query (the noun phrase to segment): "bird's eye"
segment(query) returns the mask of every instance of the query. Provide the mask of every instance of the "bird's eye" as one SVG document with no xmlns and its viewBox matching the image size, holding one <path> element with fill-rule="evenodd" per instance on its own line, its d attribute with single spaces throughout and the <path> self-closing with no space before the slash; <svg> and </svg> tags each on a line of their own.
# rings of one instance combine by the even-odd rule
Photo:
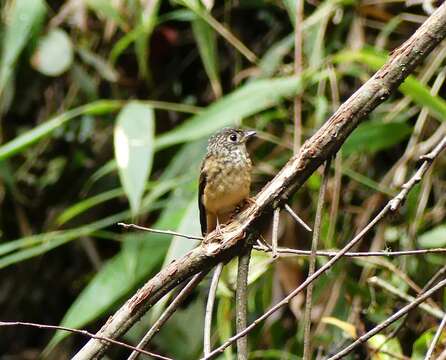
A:
<svg viewBox="0 0 446 360">
<path fill-rule="evenodd" d="M 237 141 L 237 136 L 236 134 L 232 134 L 229 136 L 229 140 L 233 142 Z"/>
</svg>

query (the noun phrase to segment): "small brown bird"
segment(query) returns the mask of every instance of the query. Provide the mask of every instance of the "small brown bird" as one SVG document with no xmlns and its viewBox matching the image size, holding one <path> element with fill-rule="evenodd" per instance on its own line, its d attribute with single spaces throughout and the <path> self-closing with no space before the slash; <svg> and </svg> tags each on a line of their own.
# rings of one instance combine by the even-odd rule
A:
<svg viewBox="0 0 446 360">
<path fill-rule="evenodd" d="M 209 138 L 206 156 L 202 164 L 199 181 L 199 196 L 198 200 L 200 213 L 201 228 L 203 236 L 209 233 L 220 225 L 228 221 L 234 211 L 241 202 L 249 197 L 251 181 L 251 172 L 252 164 L 246 148 L 246 141 L 257 133 L 251 130 L 247 131 L 229 128 L 224 128 Z"/>
</svg>

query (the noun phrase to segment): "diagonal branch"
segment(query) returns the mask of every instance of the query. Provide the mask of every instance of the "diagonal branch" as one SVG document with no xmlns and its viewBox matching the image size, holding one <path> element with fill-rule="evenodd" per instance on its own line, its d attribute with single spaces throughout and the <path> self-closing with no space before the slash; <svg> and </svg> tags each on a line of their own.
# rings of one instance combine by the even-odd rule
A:
<svg viewBox="0 0 446 360">
<path fill-rule="evenodd" d="M 446 36 L 446 3 L 441 5 L 405 43 L 393 52 L 386 64 L 345 102 L 310 139 L 305 142 L 298 153 L 292 157 L 271 182 L 265 186 L 255 198 L 255 202 L 242 212 L 219 233 L 215 232 L 210 233 L 202 244 L 181 258 L 168 265 L 149 281 L 116 312 L 98 332 L 96 335 L 117 338 L 123 334 L 156 302 L 179 283 L 199 272 L 208 270 L 220 262 L 224 262 L 238 255 L 242 249 L 246 238 L 254 237 L 256 230 L 261 224 L 262 220 L 294 193 L 323 162 L 335 154 L 350 134 L 371 111 L 387 99 L 390 95 L 415 68 Z M 106 351 L 109 345 L 96 339 L 92 339 L 75 355 L 74 360 L 97 358 Z M 337 261 L 344 252 L 340 252 L 339 256 L 332 259 Z"/>
<path fill-rule="evenodd" d="M 289 303 L 291 299 L 297 295 L 320 276 L 333 266 L 337 261 L 341 259 L 346 252 L 361 241 L 364 236 L 377 224 L 384 219 L 389 212 L 397 210 L 405 199 L 409 191 L 418 183 L 429 168 L 433 161 L 446 147 L 446 138 L 444 138 L 435 148 L 432 152 L 422 158 L 426 159 L 411 179 L 402 186 L 402 190 L 392 199 L 387 203 L 381 211 L 377 214 L 373 220 L 369 223 L 332 258 L 304 281 L 300 286 L 295 289 L 279 302 L 273 306 L 267 311 L 246 327 L 244 331 L 238 333 L 230 338 L 224 343 L 201 360 L 212 359 L 235 341 L 255 328 L 259 324 L 270 316 L 282 307 Z"/>
</svg>

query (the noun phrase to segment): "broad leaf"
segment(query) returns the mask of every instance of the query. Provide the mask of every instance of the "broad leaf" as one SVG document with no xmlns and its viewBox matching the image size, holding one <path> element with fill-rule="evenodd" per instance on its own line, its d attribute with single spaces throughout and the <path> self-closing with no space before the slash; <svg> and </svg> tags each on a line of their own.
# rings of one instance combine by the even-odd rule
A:
<svg viewBox="0 0 446 360">
<path fill-rule="evenodd" d="M 154 113 L 152 108 L 146 105 L 134 102 L 130 102 L 122 110 L 118 116 L 114 131 L 114 142 L 115 156 L 122 185 L 129 200 L 131 209 L 134 215 L 138 212 L 145 184 L 149 175 L 151 169 L 153 157 L 154 117 Z"/>
<path fill-rule="evenodd" d="M 8 16 L 8 22 L 4 33 L 2 37 L 2 48 L 0 66 L 0 94 L 1 96 L 8 81 L 14 70 L 14 66 L 20 54 L 32 35 L 33 32 L 40 23 L 46 13 L 45 2 L 42 0 L 15 0 Z"/>
</svg>

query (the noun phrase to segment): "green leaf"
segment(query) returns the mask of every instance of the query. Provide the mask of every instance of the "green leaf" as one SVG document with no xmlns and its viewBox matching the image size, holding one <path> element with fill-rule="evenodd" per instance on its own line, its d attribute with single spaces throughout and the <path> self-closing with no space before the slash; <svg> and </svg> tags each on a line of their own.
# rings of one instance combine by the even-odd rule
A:
<svg viewBox="0 0 446 360">
<path fill-rule="evenodd" d="M 142 233 L 138 236 L 130 235 L 124 237 L 125 248 L 113 258 L 109 262 L 90 282 L 86 289 L 79 295 L 75 302 L 70 308 L 62 321 L 62 325 L 82 327 L 110 310 L 113 305 L 145 279 L 159 266 L 166 253 L 171 237 L 165 235 L 149 233 Z M 199 163 L 205 150 L 204 142 L 199 142 L 186 145 L 181 149 L 166 169 L 159 182 L 160 186 L 154 188 L 153 192 L 160 194 L 159 187 L 164 186 L 178 176 L 197 172 L 199 168 Z M 154 223 L 153 227 L 159 229 L 176 229 L 179 225 L 187 212 L 187 206 L 196 195 L 196 187 L 182 184 L 169 198 L 168 205 L 161 215 L 160 219 Z M 57 332 L 44 351 L 48 354 L 60 340 L 69 335 L 65 332 Z M 154 196 L 147 195 L 142 202 L 153 203 Z M 112 279 L 117 274 L 121 274 L 119 279 L 125 276 L 125 281 L 116 282 Z M 97 293 L 90 289 L 96 289 L 100 294 L 109 294 L 98 299 Z M 156 256 L 156 261 L 149 260 Z M 196 183 L 195 180 L 189 183 Z M 131 257 L 131 264 L 128 263 Z"/>
<path fill-rule="evenodd" d="M 446 224 L 442 224 L 424 233 L 418 237 L 418 244 L 423 248 L 431 248 L 442 247 L 446 246 Z"/>
<path fill-rule="evenodd" d="M 21 151 L 41 139 L 51 134 L 56 129 L 64 125 L 69 121 L 83 114 L 96 114 L 116 111 L 116 109 L 120 108 L 122 103 L 120 101 L 110 100 L 111 101 L 104 100 L 100 100 L 73 109 L 65 112 L 50 119 L 29 131 L 26 132 L 0 147 L 0 160 L 3 160 Z"/>
<path fill-rule="evenodd" d="M 115 156 L 122 185 L 129 200 L 131 209 L 134 215 L 138 212 L 145 184 L 150 173 L 153 159 L 154 118 L 154 113 L 152 107 L 136 102 L 129 102 L 122 110 L 119 114 L 114 131 L 114 142 Z"/>
<path fill-rule="evenodd" d="M 34 68 L 45 75 L 52 76 L 58 76 L 68 70 L 72 64 L 73 60 L 73 48 L 70 37 L 66 33 L 66 32 L 60 29 L 52 29 L 49 33 L 39 40 L 38 46 L 32 58 L 31 62 Z"/>
<path fill-rule="evenodd" d="M 431 94 L 431 89 L 417 80 L 414 76 L 410 76 L 399 86 L 399 91 L 400 91 L 418 105 L 428 109 L 431 115 L 441 121 L 446 121 L 446 102 L 443 98 Z M 386 62 L 387 56 L 373 49 L 368 48 L 358 51 L 342 51 L 335 56 L 333 60 L 338 63 L 353 62 L 353 61 L 365 64 L 369 66 L 376 71 Z"/>
<path fill-rule="evenodd" d="M 18 153 L 44 137 L 48 136 L 55 130 L 66 124 L 67 122 L 76 118 L 81 115 L 101 115 L 114 112 L 123 106 L 126 102 L 119 100 L 99 100 L 67 111 L 50 119 L 17 137 L 0 147 L 0 161 L 10 157 Z M 196 107 L 188 105 L 157 101 L 152 101 L 141 101 L 139 103 L 159 109 L 190 113 L 197 113 L 200 109 Z"/>
<path fill-rule="evenodd" d="M 46 13 L 45 1 L 41 0 L 15 0 L 7 16 L 8 20 L 2 39 L 2 49 L 0 65 L 0 98 L 3 93 L 4 89 L 14 70 L 15 64 L 20 54 Z"/>
<path fill-rule="evenodd" d="M 285 78 L 258 80 L 245 85 L 225 96 L 202 111 L 168 133 L 162 135 L 156 139 L 156 148 L 160 149 L 186 141 L 190 141 L 207 136 L 212 133 L 223 127 L 233 125 L 238 121 L 242 119 L 274 106 L 284 99 L 295 95 L 303 90 L 304 83 L 303 78 L 291 77 L 285 77 Z"/>
<path fill-rule="evenodd" d="M 426 353 L 434 336 L 435 332 L 435 328 L 434 328 L 424 331 L 421 336 L 414 342 L 413 347 L 411 358 L 411 360 L 424 360 L 425 358 Z"/>
<path fill-rule="evenodd" d="M 219 76 L 217 46 L 217 42 L 214 30 L 203 20 L 200 17 L 192 21 L 192 28 L 198 47 L 201 59 L 203 63 L 206 73 L 209 78 L 214 94 L 216 98 L 220 97 L 222 92 Z"/>
<path fill-rule="evenodd" d="M 397 122 L 388 123 L 373 121 L 369 121 L 358 126 L 346 141 L 342 147 L 343 154 L 347 156 L 354 153 L 372 153 L 392 147 L 404 140 L 411 132 L 411 127 L 405 123 L 395 123 Z"/>
</svg>

